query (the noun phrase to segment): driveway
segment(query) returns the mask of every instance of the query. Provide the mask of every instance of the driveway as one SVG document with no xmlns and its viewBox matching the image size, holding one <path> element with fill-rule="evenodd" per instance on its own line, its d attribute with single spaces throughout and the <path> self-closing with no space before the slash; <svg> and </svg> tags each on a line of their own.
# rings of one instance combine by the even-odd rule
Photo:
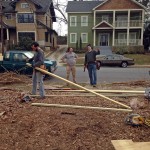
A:
<svg viewBox="0 0 150 150">
<path fill-rule="evenodd" d="M 53 52 L 48 56 L 49 59 L 56 60 L 59 67 L 60 65 L 61 67 L 60 60 L 61 58 L 65 53 L 67 49 L 67 45 L 61 45 L 60 48 Z"/>
</svg>

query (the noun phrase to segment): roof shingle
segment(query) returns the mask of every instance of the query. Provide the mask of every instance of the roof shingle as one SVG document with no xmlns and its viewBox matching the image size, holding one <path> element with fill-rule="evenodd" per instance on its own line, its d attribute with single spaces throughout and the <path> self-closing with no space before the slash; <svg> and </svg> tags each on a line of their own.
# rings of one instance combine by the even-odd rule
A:
<svg viewBox="0 0 150 150">
<path fill-rule="evenodd" d="M 67 4 L 66 12 L 69 12 L 67 13 L 72 12 L 91 12 L 93 8 L 101 4 L 103 1 L 68 1 L 68 6 Z"/>
</svg>

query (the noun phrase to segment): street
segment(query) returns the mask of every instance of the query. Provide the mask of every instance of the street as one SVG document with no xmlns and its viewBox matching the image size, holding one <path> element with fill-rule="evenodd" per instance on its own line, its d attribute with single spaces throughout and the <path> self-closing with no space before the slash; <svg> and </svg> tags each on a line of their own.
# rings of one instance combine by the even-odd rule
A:
<svg viewBox="0 0 150 150">
<path fill-rule="evenodd" d="M 100 70 L 97 71 L 97 82 L 100 83 L 107 83 L 120 82 L 124 82 L 142 80 L 150 80 L 150 76 L 149 74 L 150 68 L 146 68 L 140 67 L 142 68 L 138 67 L 138 68 L 132 66 L 130 67 L 125 68 L 117 67 L 101 67 Z M 66 78 L 66 70 L 65 66 L 61 66 L 63 65 L 59 63 L 60 61 L 60 59 L 65 52 L 66 48 L 65 46 L 60 50 L 56 51 L 48 57 L 51 59 L 52 59 L 56 60 L 58 64 L 58 68 L 55 72 L 55 74 L 61 77 Z M 84 70 L 83 66 L 77 66 L 77 70 L 76 79 L 78 83 L 89 83 L 88 71 L 86 69 L 85 73 Z M 53 78 L 49 81 L 52 82 L 58 83 L 63 82 L 65 82 L 55 78 Z M 70 80 L 72 80 L 72 77 L 70 73 Z"/>
<path fill-rule="evenodd" d="M 101 69 L 97 71 L 97 77 L 98 83 L 105 83 L 122 82 L 134 81 L 141 80 L 150 80 L 150 77 L 149 72 L 150 68 L 134 68 L 130 67 L 126 68 L 114 67 L 101 67 Z M 84 73 L 83 69 L 84 71 L 83 67 L 77 67 L 77 72 L 76 79 L 78 83 L 89 83 L 88 71 L 86 70 Z M 61 77 L 65 78 L 66 74 L 66 71 L 64 66 L 58 66 L 58 68 L 55 73 L 55 74 L 60 76 Z M 57 82 L 55 83 L 65 82 L 55 78 L 53 78 L 49 81 L 52 82 Z M 70 80 L 72 80 L 72 76 L 70 74 Z"/>
</svg>

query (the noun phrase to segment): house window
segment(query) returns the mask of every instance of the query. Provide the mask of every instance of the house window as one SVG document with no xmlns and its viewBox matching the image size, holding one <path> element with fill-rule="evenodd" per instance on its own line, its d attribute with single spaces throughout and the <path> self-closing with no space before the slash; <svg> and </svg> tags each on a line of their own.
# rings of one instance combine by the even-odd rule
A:
<svg viewBox="0 0 150 150">
<path fill-rule="evenodd" d="M 76 43 L 77 39 L 77 34 L 75 33 L 70 33 L 70 43 Z"/>
<path fill-rule="evenodd" d="M 107 15 L 103 15 L 102 17 L 102 21 L 110 22 L 109 21 L 109 16 Z"/>
<path fill-rule="evenodd" d="M 127 44 L 127 33 L 118 33 L 118 43 L 121 44 Z"/>
<path fill-rule="evenodd" d="M 70 16 L 70 26 L 76 26 L 77 22 L 77 17 L 75 16 Z"/>
<path fill-rule="evenodd" d="M 21 41 L 23 37 L 24 38 L 31 38 L 31 40 L 35 41 L 35 33 L 33 32 L 18 32 L 18 41 Z"/>
<path fill-rule="evenodd" d="M 81 33 L 82 44 L 83 43 L 88 43 L 88 34 L 86 33 Z"/>
<path fill-rule="evenodd" d="M 45 42 L 48 42 L 48 32 L 45 32 Z"/>
<path fill-rule="evenodd" d="M 21 13 L 17 15 L 18 17 L 18 23 L 34 23 L 34 14 L 32 13 Z"/>
<path fill-rule="evenodd" d="M 117 27 L 127 27 L 128 23 L 128 17 L 126 16 L 117 16 L 117 25 L 116 23 Z"/>
<path fill-rule="evenodd" d="M 130 33 L 129 35 L 130 41 L 128 42 L 132 43 L 136 43 L 136 33 L 134 32 L 135 33 Z"/>
<path fill-rule="evenodd" d="M 8 20 L 12 18 L 12 14 L 5 14 L 6 19 Z"/>
<path fill-rule="evenodd" d="M 21 8 L 29 8 L 29 4 L 27 3 L 21 3 Z"/>
<path fill-rule="evenodd" d="M 81 16 L 81 26 L 88 26 L 88 16 Z"/>
</svg>

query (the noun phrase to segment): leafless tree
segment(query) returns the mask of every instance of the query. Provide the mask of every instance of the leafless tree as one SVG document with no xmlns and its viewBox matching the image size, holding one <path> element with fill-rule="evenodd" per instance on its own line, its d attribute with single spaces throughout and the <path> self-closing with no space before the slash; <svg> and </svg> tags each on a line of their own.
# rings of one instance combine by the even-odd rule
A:
<svg viewBox="0 0 150 150">
<path fill-rule="evenodd" d="M 66 9 L 68 0 L 64 1 L 66 2 L 61 2 L 61 0 L 56 0 L 52 1 L 54 2 L 54 8 L 56 12 L 56 17 L 58 22 L 64 22 L 66 25 L 68 23 L 66 15 Z"/>
</svg>

